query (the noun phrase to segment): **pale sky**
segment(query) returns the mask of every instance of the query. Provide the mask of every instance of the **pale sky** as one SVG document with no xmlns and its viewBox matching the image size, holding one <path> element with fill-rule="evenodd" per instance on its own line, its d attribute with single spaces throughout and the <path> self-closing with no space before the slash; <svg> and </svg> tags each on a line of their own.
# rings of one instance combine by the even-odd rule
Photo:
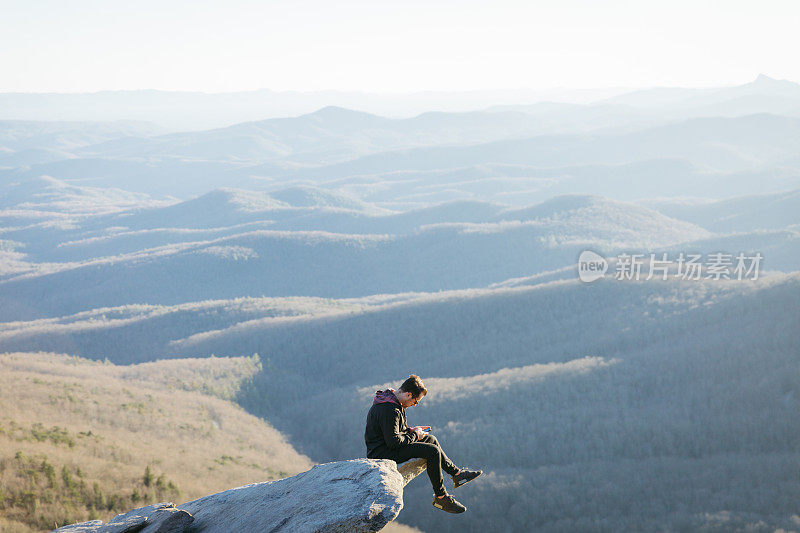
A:
<svg viewBox="0 0 800 533">
<path fill-rule="evenodd" d="M 746 83 L 762 73 L 774 78 L 800 81 L 800 4 L 797 0 L 651 1 L 647 0 L 459 1 L 376 0 L 333 2 L 326 0 L 259 1 L 149 0 L 0 0 L 0 92 L 84 92 L 125 89 L 195 90 L 213 92 L 260 89 L 309 91 L 330 89 L 393 93 L 426 90 L 529 89 L 676 86 L 705 87 Z"/>
</svg>

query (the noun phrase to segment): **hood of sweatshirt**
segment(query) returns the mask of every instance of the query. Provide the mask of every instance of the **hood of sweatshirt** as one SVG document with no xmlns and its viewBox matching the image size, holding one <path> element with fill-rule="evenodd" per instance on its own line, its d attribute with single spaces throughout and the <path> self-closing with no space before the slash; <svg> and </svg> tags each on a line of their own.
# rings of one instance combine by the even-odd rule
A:
<svg viewBox="0 0 800 533">
<path fill-rule="evenodd" d="M 394 389 L 388 389 L 386 390 L 380 390 L 376 391 L 375 396 L 373 400 L 373 404 L 386 403 L 393 403 L 397 405 L 402 407 L 400 403 L 394 394 Z"/>
</svg>

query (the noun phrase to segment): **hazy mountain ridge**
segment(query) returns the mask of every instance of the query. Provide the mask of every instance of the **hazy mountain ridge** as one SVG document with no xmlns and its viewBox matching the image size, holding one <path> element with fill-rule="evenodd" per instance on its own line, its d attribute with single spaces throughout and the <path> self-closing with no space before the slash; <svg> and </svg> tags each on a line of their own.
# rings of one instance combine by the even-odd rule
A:
<svg viewBox="0 0 800 533">
<path fill-rule="evenodd" d="M 94 93 L 68 94 L 48 93 L 40 94 L 0 93 L 0 115 L 9 119 L 47 120 L 56 117 L 68 120 L 94 120 L 117 119 L 155 121 L 174 131 L 206 129 L 250 121 L 255 117 L 275 117 L 309 114 L 325 106 L 345 107 L 372 114 L 412 117 L 433 109 L 454 113 L 466 113 L 483 109 L 496 110 L 524 110 L 541 113 L 573 110 L 577 105 L 588 109 L 622 105 L 632 108 L 658 108 L 676 104 L 691 105 L 694 98 L 701 97 L 706 105 L 727 101 L 742 95 L 756 94 L 765 100 L 781 96 L 789 98 L 797 96 L 796 84 L 783 80 L 776 80 L 762 74 L 752 82 L 737 86 L 699 89 L 681 88 L 578 90 L 547 90 L 465 91 L 453 92 L 431 91 L 420 93 L 389 95 L 334 91 L 300 92 L 276 92 L 265 89 L 240 92 L 211 94 L 199 92 L 143 90 L 137 91 L 102 91 Z"/>
<path fill-rule="evenodd" d="M 521 210 L 489 202 L 467 201 L 451 202 L 404 212 L 390 212 L 335 192 L 317 187 L 299 186 L 267 193 L 230 188 L 214 190 L 199 197 L 179 203 L 157 202 L 141 195 L 99 190 L 109 196 L 108 200 L 90 188 L 76 188 L 46 177 L 31 183 L 42 183 L 31 190 L 13 191 L 17 197 L 5 196 L 9 208 L 4 211 L 9 221 L 20 221 L 32 204 L 31 197 L 41 201 L 33 215 L 43 218 L 60 216 L 59 210 L 81 214 L 92 205 L 102 215 L 102 210 L 119 212 L 103 216 L 64 219 L 62 232 L 47 226 L 8 227 L 5 232 L 8 237 L 33 244 L 29 253 L 38 260 L 55 261 L 86 259 L 111 254 L 102 247 L 108 243 L 113 254 L 130 252 L 167 245 L 206 235 L 210 237 L 230 235 L 250 229 L 325 231 L 336 233 L 372 233 L 409 234 L 423 227 L 438 224 L 464 224 L 495 223 L 505 220 L 526 221 L 540 219 L 547 223 L 565 223 L 564 216 L 551 220 L 541 212 L 544 206 L 566 201 L 568 194 Z M 588 231 L 580 217 L 594 211 L 597 217 L 613 219 L 615 224 L 639 227 L 648 224 L 646 217 L 652 217 L 661 226 L 696 236 L 703 230 L 676 220 L 669 221 L 654 211 L 642 211 L 643 207 L 599 198 L 592 208 L 576 205 L 570 224 L 575 224 L 575 232 Z M 115 205 L 117 195 L 136 208 Z M 73 199 L 63 197 L 70 190 L 79 191 L 86 199 L 76 194 Z M 119 249 L 114 241 L 130 240 Z"/>
<path fill-rule="evenodd" d="M 207 192 L 225 182 L 230 186 L 248 185 L 253 181 L 244 176 L 234 176 L 237 180 L 230 180 L 231 172 L 241 166 L 233 163 L 216 161 L 196 161 L 167 158 L 156 160 L 132 160 L 101 158 L 75 158 L 9 169 L 0 169 L 0 180 L 18 181 L 47 175 L 65 181 L 80 180 L 82 184 L 99 187 L 116 187 L 135 192 L 148 194 L 157 198 L 172 197 L 188 197 Z"/>
<path fill-rule="evenodd" d="M 154 200 L 144 193 L 134 193 L 120 189 L 79 186 L 55 179 L 45 175 L 38 178 L 28 179 L 4 184 L 0 190 L 0 209 L 0 217 L 30 218 L 41 219 L 62 214 L 77 216 L 100 215 L 110 212 L 117 212 L 137 208 L 158 207 L 168 202 Z"/>
<path fill-rule="evenodd" d="M 523 366 L 531 357 L 523 350 L 524 343 L 515 342 L 513 349 L 493 337 L 500 334 L 497 324 L 533 341 L 526 344 L 539 346 L 538 362 L 558 361 L 570 353 L 580 353 L 582 349 L 574 348 L 548 354 L 542 346 L 568 344 L 576 341 L 570 327 L 586 322 L 580 342 L 593 342 L 596 347 L 616 339 L 626 321 L 654 326 L 662 320 L 667 312 L 687 311 L 715 293 L 715 299 L 732 300 L 779 283 L 796 283 L 797 274 L 775 276 L 755 282 L 630 282 L 612 280 L 586 285 L 574 279 L 527 287 L 444 291 L 385 306 L 364 309 L 359 313 L 304 318 L 300 320 L 263 320 L 185 340 L 179 348 L 184 354 L 213 353 L 228 355 L 235 353 L 270 353 L 274 363 L 285 372 L 300 367 L 312 358 L 320 363 L 324 361 L 331 375 L 348 374 L 348 364 L 390 373 L 393 366 L 381 367 L 378 363 L 403 366 L 402 360 L 394 362 L 378 357 L 370 363 L 370 356 L 380 354 L 381 347 L 391 347 L 391 353 L 417 353 L 424 344 L 430 347 L 420 351 L 431 356 L 425 362 L 427 374 L 447 377 L 449 364 L 457 359 L 459 372 L 474 373 L 499 370 L 505 366 Z M 592 316 L 594 309 L 569 306 L 593 299 L 617 302 L 618 312 L 608 316 Z M 461 332 L 460 340 L 432 343 L 423 337 L 420 328 L 431 333 L 438 331 Z M 654 316 L 640 315 L 625 316 L 625 308 L 643 310 L 655 302 L 663 306 Z M 560 321 L 564 326 L 558 329 L 536 325 L 536 320 L 546 317 L 548 322 Z M 361 354 L 357 361 L 338 360 L 334 353 Z M 559 302 L 560 309 L 548 309 L 554 302 Z M 366 343 L 357 348 L 348 343 Z M 492 346 L 507 346 L 502 352 Z M 329 334 L 331 345 L 323 338 Z M 484 338 L 480 332 L 492 332 Z M 531 315 L 532 308 L 541 315 Z M 283 346 L 281 351 L 270 346 Z"/>
<path fill-rule="evenodd" d="M 690 191 L 693 195 L 718 198 L 772 191 L 777 192 L 795 188 L 800 184 L 800 173 L 790 165 L 779 168 L 770 168 L 737 172 L 720 172 L 694 165 L 689 160 L 673 159 L 650 159 L 633 163 L 546 167 L 514 164 L 484 164 L 436 170 L 382 172 L 324 181 L 319 186 L 335 187 L 348 191 L 354 196 L 394 209 L 406 209 L 453 200 L 454 196 L 462 201 L 484 200 L 521 206 L 543 201 L 553 196 L 577 192 L 606 196 L 623 201 L 628 201 L 667 195 L 684 196 Z M 754 189 L 755 182 L 759 184 L 758 190 Z"/>
<path fill-rule="evenodd" d="M 171 306 L 137 305 L 95 309 L 57 318 L 0 323 L 0 349 L 7 351 L 53 351 L 58 348 L 80 356 L 96 359 L 107 358 L 118 364 L 170 358 L 176 355 L 174 344 L 184 338 L 228 327 L 246 327 L 265 318 L 274 319 L 282 317 L 304 317 L 359 312 L 368 307 L 385 305 L 395 302 L 425 296 L 417 293 L 376 295 L 364 298 L 335 300 L 318 298 L 286 297 L 282 298 L 242 298 L 231 300 L 195 302 Z"/>
<path fill-rule="evenodd" d="M 0 197 L 11 207 L 0 211 L 0 219 L 10 223 L 3 233 L 27 243 L 26 252 L 37 261 L 73 261 L 142 250 L 205 237 L 211 239 L 258 229 L 306 229 L 294 225 L 292 221 L 318 219 L 305 224 L 310 229 L 326 229 L 338 219 L 349 221 L 357 214 L 369 222 L 386 211 L 333 191 L 301 186 L 276 191 L 270 194 L 264 192 L 230 188 L 218 189 L 187 201 L 177 203 L 173 200 L 155 201 L 144 195 L 112 190 L 72 186 L 63 181 L 43 177 L 37 180 L 27 180 L 20 186 L 10 186 L 10 193 Z M 367 224 L 360 224 L 363 231 Z M 108 249 L 102 247 L 110 242 Z"/>
<path fill-rule="evenodd" d="M 356 109 L 366 112 L 399 116 L 412 116 L 434 109 L 453 112 L 466 112 L 499 103 L 515 104 L 521 101 L 535 101 L 555 97 L 581 101 L 618 94 L 625 91 L 620 89 L 539 91 L 531 90 L 468 91 L 438 91 L 393 95 L 332 91 L 300 92 L 293 91 L 279 92 L 262 90 L 210 94 L 201 92 L 144 90 L 135 91 L 105 91 L 77 94 L 38 94 L 6 93 L 0 94 L 0 114 L 12 119 L 50 119 L 57 117 L 82 120 L 115 119 L 132 119 L 156 121 L 174 131 L 202 129 L 224 126 L 253 120 L 253 117 L 283 117 L 287 115 L 307 114 L 326 106 L 332 105 Z"/>
<path fill-rule="evenodd" d="M 68 151 L 110 139 L 133 135 L 155 135 L 163 129 L 151 123 L 135 121 L 95 122 L 56 121 L 4 120 L 0 119 L 0 147 L 11 150 L 18 151 L 29 149 L 55 149 Z"/>
<path fill-rule="evenodd" d="M 674 88 L 664 89 L 646 89 L 612 97 L 606 100 L 607 103 L 627 105 L 650 109 L 666 108 L 673 112 L 682 110 L 702 114 L 714 111 L 719 115 L 724 115 L 720 111 L 727 108 L 729 113 L 750 114 L 751 105 L 743 109 L 735 104 L 750 100 L 757 105 L 757 112 L 769 112 L 776 99 L 789 104 L 778 107 L 782 112 L 800 110 L 800 84 L 785 80 L 774 79 L 760 73 L 753 82 L 737 86 L 721 88 L 693 89 Z"/>
<path fill-rule="evenodd" d="M 71 159 L 77 157 L 70 153 L 62 150 L 35 148 L 24 149 L 16 151 L 0 148 L 0 167 L 12 168 L 52 162 L 67 159 Z"/>
<path fill-rule="evenodd" d="M 338 234 L 321 231 L 285 231 L 257 230 L 207 241 L 183 242 L 80 262 L 37 264 L 30 270 L 0 281 L 8 310 L 4 319 L 20 312 L 15 301 L 30 305 L 32 292 L 48 295 L 35 300 L 43 315 L 21 315 L 25 318 L 62 315 L 92 308 L 122 305 L 129 303 L 173 304 L 211 298 L 231 298 L 250 295 L 350 297 L 389 292 L 425 291 L 483 286 L 502 280 L 573 264 L 582 247 L 590 246 L 601 249 L 660 246 L 707 237 L 710 233 L 696 226 L 664 217 L 641 207 L 609 201 L 597 202 L 596 206 L 551 219 L 474 224 L 456 223 L 428 225 L 408 235 Z M 186 280 L 176 272 L 194 272 L 192 281 Z M 126 300 L 131 291 L 139 296 L 139 303 Z"/>
<path fill-rule="evenodd" d="M 749 231 L 761 229 L 779 229 L 798 224 L 799 220 L 797 214 L 800 210 L 800 188 L 780 193 L 742 196 L 722 200 L 698 199 L 694 200 L 666 199 L 653 199 L 641 202 L 645 205 L 674 218 L 690 221 L 712 231 Z"/>
<path fill-rule="evenodd" d="M 735 179 L 733 194 L 751 194 L 759 191 L 747 178 L 736 173 L 769 173 L 770 191 L 800 186 L 797 172 L 787 181 L 776 174 L 795 168 L 799 116 L 765 105 L 751 103 L 747 113 L 670 113 L 657 110 L 638 110 L 628 105 L 601 103 L 588 105 L 537 105 L 527 111 L 495 109 L 462 113 L 429 112 L 405 119 L 389 118 L 332 106 L 305 115 L 249 122 L 209 131 L 173 133 L 159 136 L 125 137 L 126 129 L 113 123 L 86 126 L 89 137 L 96 128 L 107 128 L 112 138 L 92 147 L 78 146 L 58 160 L 63 142 L 44 140 L 26 154 L 7 147 L 0 158 L 12 167 L 0 169 L 0 179 L 19 180 L 46 175 L 87 185 L 123 188 L 161 198 L 167 195 L 185 199 L 224 187 L 270 191 L 300 185 L 318 185 L 393 209 L 415 207 L 456 200 L 482 198 L 519 205 L 578 190 L 628 200 L 646 196 L 685 195 L 687 186 L 699 195 L 722 197 Z M 733 98 L 776 98 L 770 81 L 717 91 Z M 472 168 L 496 166 L 495 181 L 466 179 Z M 660 166 L 664 159 L 681 160 L 694 169 L 688 171 Z M 446 176 L 454 172 L 465 177 L 429 182 L 428 177 Z M 529 167 L 524 175 L 509 170 L 513 166 Z M 586 170 L 591 179 L 580 179 L 582 165 Z M 5 134 L 13 138 L 15 130 L 7 125 Z M 497 192 L 499 182 L 506 191 L 505 197 Z M 641 173 L 628 166 L 645 165 Z M 641 190 L 631 196 L 630 185 Z M 597 184 L 597 172 L 606 177 Z"/>
<path fill-rule="evenodd" d="M 84 155 L 131 158 L 161 156 L 264 161 L 285 158 L 301 161 L 319 161 L 341 160 L 378 151 L 434 144 L 456 144 L 471 143 L 500 138 L 510 138 L 543 131 L 542 126 L 527 114 L 513 112 L 425 113 L 409 119 L 393 119 L 333 106 L 328 106 L 312 113 L 290 118 L 279 118 L 239 124 L 219 129 L 200 132 L 175 133 L 144 139 L 121 139 L 81 148 L 78 153 Z"/>
<path fill-rule="evenodd" d="M 657 158 L 685 159 L 723 171 L 741 171 L 778 163 L 797 152 L 800 127 L 800 118 L 763 114 L 733 118 L 693 118 L 674 124 L 660 126 L 622 135 L 543 135 L 527 138 L 457 147 L 428 147 L 394 151 L 366 156 L 349 161 L 310 169 L 296 170 L 288 174 L 294 177 L 316 179 L 397 171 L 430 170 L 496 163 L 506 163 L 540 166 L 556 166 L 568 164 L 622 164 Z M 253 167 L 252 171 L 257 173 L 259 167 Z"/>
</svg>

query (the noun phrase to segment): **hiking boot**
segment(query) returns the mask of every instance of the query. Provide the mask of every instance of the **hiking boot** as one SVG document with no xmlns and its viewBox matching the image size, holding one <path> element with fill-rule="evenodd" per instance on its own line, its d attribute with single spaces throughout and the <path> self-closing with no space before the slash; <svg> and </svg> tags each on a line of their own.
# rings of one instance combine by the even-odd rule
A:
<svg viewBox="0 0 800 533">
<path fill-rule="evenodd" d="M 457 501 L 450 494 L 445 494 L 442 496 L 436 496 L 433 502 L 433 506 L 439 509 L 447 512 L 456 514 L 466 512 L 466 507 Z"/>
<path fill-rule="evenodd" d="M 452 476 L 454 488 L 456 488 L 467 483 L 482 474 L 481 470 L 474 471 L 470 470 L 462 469 L 456 475 Z"/>
</svg>

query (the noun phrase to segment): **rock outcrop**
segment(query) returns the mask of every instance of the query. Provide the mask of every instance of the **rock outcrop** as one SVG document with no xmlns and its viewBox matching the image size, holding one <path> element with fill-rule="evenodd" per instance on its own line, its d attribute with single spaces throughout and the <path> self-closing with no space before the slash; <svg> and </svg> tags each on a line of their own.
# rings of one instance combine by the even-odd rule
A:
<svg viewBox="0 0 800 533">
<path fill-rule="evenodd" d="M 425 469 L 425 460 L 416 460 L 402 465 L 399 471 L 395 462 L 390 460 L 357 459 L 318 465 L 296 476 L 275 481 L 250 484 L 200 498 L 176 507 L 171 503 L 163 503 L 146 506 L 115 517 L 105 524 L 97 520 L 63 527 L 54 531 L 61 533 L 226 533 L 233 531 L 241 533 L 272 532 L 373 532 L 381 529 L 398 515 L 403 505 L 403 486 Z"/>
<path fill-rule="evenodd" d="M 96 520 L 67 526 L 54 530 L 60 533 L 161 533 L 181 533 L 189 530 L 194 518 L 187 511 L 176 508 L 173 503 L 159 503 L 136 509 L 124 514 L 118 515 L 106 524 Z"/>
</svg>

